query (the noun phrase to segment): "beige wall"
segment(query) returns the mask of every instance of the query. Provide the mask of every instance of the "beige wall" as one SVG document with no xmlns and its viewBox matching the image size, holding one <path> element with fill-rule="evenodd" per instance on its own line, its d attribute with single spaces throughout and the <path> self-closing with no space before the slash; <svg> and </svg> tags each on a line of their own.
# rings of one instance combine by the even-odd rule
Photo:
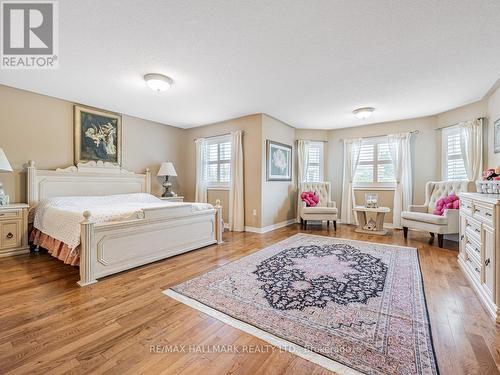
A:
<svg viewBox="0 0 500 375">
<path fill-rule="evenodd" d="M 500 88 L 497 88 L 488 99 L 488 130 L 487 132 L 488 136 L 487 143 L 487 162 L 486 167 L 492 168 L 500 166 L 500 153 L 494 153 L 494 122 L 498 119 L 500 119 Z"/>
<path fill-rule="evenodd" d="M 329 162 L 328 166 L 329 172 L 328 174 L 332 181 L 332 199 L 336 202 L 340 212 L 341 205 L 343 170 L 343 145 L 342 140 L 346 138 L 381 136 L 393 133 L 417 130 L 420 133 L 413 137 L 412 145 L 413 159 L 413 203 L 423 203 L 425 195 L 425 182 L 433 180 L 439 177 L 437 166 L 438 156 L 436 152 L 437 147 L 436 142 L 435 130 L 437 122 L 436 116 L 430 116 L 421 118 L 375 124 L 372 124 L 360 127 L 330 130 L 329 133 L 329 152 L 328 156 Z M 389 207 L 394 206 L 390 203 Z"/>
<path fill-rule="evenodd" d="M 262 227 L 284 222 L 296 218 L 296 173 L 295 168 L 296 164 L 295 145 L 295 129 L 292 127 L 278 120 L 267 115 L 262 115 L 262 137 L 261 141 L 262 153 L 262 221 Z M 292 181 L 266 181 L 266 140 L 270 140 L 292 146 L 292 158 L 293 162 L 292 169 Z"/>
<path fill-rule="evenodd" d="M 261 227 L 261 130 L 262 116 L 257 114 L 209 125 L 184 130 L 183 155 L 183 168 L 182 172 L 184 176 L 183 185 L 183 193 L 188 201 L 193 201 L 195 196 L 195 154 L 194 139 L 201 137 L 209 137 L 228 133 L 233 130 L 243 130 L 244 173 L 245 226 Z M 223 202 L 228 202 L 228 191 L 220 192 Z M 257 215 L 252 215 L 255 208 Z M 223 211 L 227 211 L 227 207 L 223 207 Z M 215 193 L 208 195 L 212 198 Z"/>
<path fill-rule="evenodd" d="M 39 169 L 53 169 L 59 167 L 66 167 L 73 164 L 73 104 L 66 101 L 0 85 L 0 147 L 3 148 L 15 172 L 0 174 L 0 182 L 4 183 L 4 187 L 12 202 L 26 201 L 26 190 L 24 164 L 29 160 L 35 160 Z M 169 160 L 177 166 L 181 165 L 181 129 L 123 115 L 123 167 L 141 173 L 148 167 L 155 175 L 161 162 Z M 161 193 L 161 186 L 153 178 L 152 191 L 156 194 Z M 174 189 L 177 185 L 177 181 L 174 181 Z M 183 182 L 181 175 L 179 182 Z"/>
</svg>

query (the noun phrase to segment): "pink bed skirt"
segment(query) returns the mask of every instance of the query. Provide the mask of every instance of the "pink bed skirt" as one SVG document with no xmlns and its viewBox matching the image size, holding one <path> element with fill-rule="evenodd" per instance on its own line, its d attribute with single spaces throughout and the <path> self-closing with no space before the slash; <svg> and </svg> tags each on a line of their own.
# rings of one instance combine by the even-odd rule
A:
<svg viewBox="0 0 500 375">
<path fill-rule="evenodd" d="M 30 235 L 30 242 L 47 250 L 49 254 L 64 262 L 65 264 L 69 264 L 73 266 L 78 266 L 80 257 L 79 256 L 79 252 L 80 246 L 79 246 L 72 250 L 64 243 L 49 236 L 43 233 L 34 227 Z"/>
</svg>

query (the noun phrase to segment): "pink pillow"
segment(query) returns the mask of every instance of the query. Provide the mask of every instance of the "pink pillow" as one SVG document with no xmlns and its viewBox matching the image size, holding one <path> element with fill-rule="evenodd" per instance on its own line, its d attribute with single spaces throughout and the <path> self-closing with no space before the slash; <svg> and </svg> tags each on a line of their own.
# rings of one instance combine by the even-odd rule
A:
<svg viewBox="0 0 500 375">
<path fill-rule="evenodd" d="M 452 193 L 446 197 L 443 197 L 437 200 L 435 209 L 433 212 L 434 216 L 435 215 L 443 216 L 445 210 L 448 209 L 459 209 L 459 197 L 457 196 L 453 193 Z"/>
<path fill-rule="evenodd" d="M 319 197 L 315 195 L 315 193 L 311 191 L 309 192 L 302 192 L 301 195 L 301 200 L 305 202 L 307 207 L 315 207 L 319 201 Z"/>
</svg>

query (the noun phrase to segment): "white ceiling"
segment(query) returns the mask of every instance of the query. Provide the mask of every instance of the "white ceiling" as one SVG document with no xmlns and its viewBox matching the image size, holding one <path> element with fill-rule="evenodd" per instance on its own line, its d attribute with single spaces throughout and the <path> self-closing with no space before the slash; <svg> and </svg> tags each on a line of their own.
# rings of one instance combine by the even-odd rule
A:
<svg viewBox="0 0 500 375">
<path fill-rule="evenodd" d="M 355 0 L 349 1 L 311 0 L 168 0 L 65 0 L 60 2 L 60 69 L 53 71 L 0 71 L 0 83 L 185 128 L 219 121 L 254 113 L 266 113 L 298 128 L 337 128 L 434 114 L 481 99 L 500 76 L 500 0 Z M 141 77 L 147 73 L 162 73 L 172 77 L 176 83 L 168 92 L 157 94 L 148 88 Z M 359 121 L 350 112 L 359 106 L 372 106 L 378 109 L 369 121 Z"/>
</svg>

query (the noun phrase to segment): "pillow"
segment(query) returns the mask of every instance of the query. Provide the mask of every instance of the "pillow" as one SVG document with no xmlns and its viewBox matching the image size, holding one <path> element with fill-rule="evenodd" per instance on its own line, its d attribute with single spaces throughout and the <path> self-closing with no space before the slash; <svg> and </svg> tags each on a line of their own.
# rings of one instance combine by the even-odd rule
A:
<svg viewBox="0 0 500 375">
<path fill-rule="evenodd" d="M 459 209 L 459 197 L 457 196 L 453 193 L 452 193 L 446 197 L 443 197 L 437 200 L 435 209 L 433 213 L 435 215 L 443 216 L 445 210 L 448 209 Z"/>
<path fill-rule="evenodd" d="M 308 192 L 302 192 L 301 195 L 301 200 L 305 202 L 307 207 L 315 207 L 319 202 L 319 198 L 314 192 L 310 191 Z"/>
</svg>

